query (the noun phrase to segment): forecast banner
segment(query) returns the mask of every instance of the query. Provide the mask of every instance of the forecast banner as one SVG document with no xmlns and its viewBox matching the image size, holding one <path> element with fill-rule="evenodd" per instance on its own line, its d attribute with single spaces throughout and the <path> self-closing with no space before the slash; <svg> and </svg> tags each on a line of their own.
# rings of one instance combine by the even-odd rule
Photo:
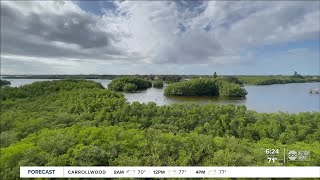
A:
<svg viewBox="0 0 320 180">
<path fill-rule="evenodd" d="M 118 166 L 114 167 L 110 166 L 53 166 L 22 166 L 20 169 L 20 177 L 23 178 L 320 178 L 320 167 L 288 167 L 278 166 L 242 167 L 237 166 L 235 167 L 210 167 L 188 166 L 171 166 L 167 167 L 161 166 L 154 166 L 150 167 L 142 166 L 126 166 L 122 167 Z"/>
</svg>

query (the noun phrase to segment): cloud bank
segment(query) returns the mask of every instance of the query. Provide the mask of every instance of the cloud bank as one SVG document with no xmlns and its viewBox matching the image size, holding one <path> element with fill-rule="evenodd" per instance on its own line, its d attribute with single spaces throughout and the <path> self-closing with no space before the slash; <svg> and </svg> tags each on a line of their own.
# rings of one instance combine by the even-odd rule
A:
<svg viewBox="0 0 320 180">
<path fill-rule="evenodd" d="M 14 70 L 12 64 L 21 65 L 25 64 L 32 69 L 32 63 L 37 65 L 34 70 L 39 69 L 39 62 L 44 68 L 55 66 L 66 71 L 72 71 L 72 67 L 85 69 L 88 63 L 100 63 L 107 66 L 117 64 L 133 64 L 167 66 L 194 65 L 209 64 L 213 65 L 236 64 L 245 64 L 258 60 L 250 50 L 270 45 L 314 39 L 319 39 L 320 1 L 293 1 L 289 2 L 283 1 L 262 2 L 258 1 L 249 2 L 243 1 L 207 1 L 201 2 L 181 1 L 177 2 L 169 1 L 155 1 L 151 2 L 137 1 L 128 1 L 114 2 L 112 8 L 104 7 L 101 14 L 81 9 L 78 2 L 70 1 L 25 1 L 21 2 L 1 1 L 1 60 L 6 69 L 2 67 L 2 71 L 9 73 L 22 70 Z"/>
</svg>

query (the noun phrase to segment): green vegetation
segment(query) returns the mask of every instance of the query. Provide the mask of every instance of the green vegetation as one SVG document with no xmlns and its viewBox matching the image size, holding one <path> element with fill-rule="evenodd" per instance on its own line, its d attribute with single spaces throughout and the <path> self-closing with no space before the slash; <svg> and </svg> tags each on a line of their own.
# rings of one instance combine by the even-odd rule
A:
<svg viewBox="0 0 320 180">
<path fill-rule="evenodd" d="M 302 76 L 298 74 L 291 76 L 249 76 L 240 76 L 239 78 L 242 82 L 246 84 L 259 85 L 265 85 L 278 84 L 297 83 L 316 82 L 320 82 L 320 77 L 305 76 L 305 77 Z"/>
<path fill-rule="evenodd" d="M 128 91 L 143 90 L 152 87 L 152 82 L 144 79 L 132 77 L 118 77 L 120 78 L 115 78 L 112 82 L 108 84 L 108 88 L 109 90 L 118 91 Z"/>
<path fill-rule="evenodd" d="M 115 79 L 113 78 L 124 76 L 122 75 L 97 75 L 93 74 L 85 75 L 64 75 L 58 74 L 60 75 L 1 75 L 8 79 Z"/>
<path fill-rule="evenodd" d="M 153 75 L 155 74 L 147 75 L 138 75 L 140 74 L 132 75 L 102 75 L 94 74 L 91 74 L 87 75 L 2 75 L 6 78 L 11 79 L 113 79 L 121 77 L 132 77 L 144 79 L 149 80 L 160 80 L 164 81 L 168 83 L 172 82 L 176 82 L 180 81 L 183 77 L 189 77 L 189 75 Z"/>
<path fill-rule="evenodd" d="M 195 79 L 188 81 L 174 83 L 170 84 L 166 87 L 164 91 L 164 95 L 171 96 L 216 96 L 237 97 L 243 97 L 247 94 L 246 90 L 241 87 L 237 84 L 233 83 L 230 83 L 221 79 L 215 78 L 205 78 L 201 79 Z"/>
<path fill-rule="evenodd" d="M 240 79 L 234 76 L 224 76 L 226 77 L 222 77 L 221 79 L 229 83 L 233 83 L 238 84 L 242 86 L 243 84 L 243 82 L 239 80 Z"/>
<path fill-rule="evenodd" d="M 182 76 L 180 75 L 157 75 L 156 77 L 159 79 L 157 80 L 161 80 L 168 83 L 177 82 L 179 82 L 182 78 Z"/>
<path fill-rule="evenodd" d="M 60 80 L 62 81 L 39 82 L 17 88 L 5 88 L 1 95 L 6 97 L 1 103 L 1 134 L 0 179 L 19 179 L 19 166 L 146 166 L 278 166 L 282 166 L 282 161 L 278 161 L 274 164 L 269 164 L 264 151 L 268 148 L 311 150 L 310 161 L 292 162 L 287 162 L 288 165 L 320 166 L 320 112 L 306 112 L 297 114 L 277 113 L 259 113 L 247 110 L 245 106 L 223 105 L 202 105 L 188 104 L 165 106 L 158 106 L 154 103 L 127 102 L 123 95 L 109 90 L 103 89 L 99 83 L 82 80 Z M 212 93 L 219 93 L 216 88 Z"/>
<path fill-rule="evenodd" d="M 153 87 L 160 88 L 162 88 L 164 85 L 163 81 L 162 81 L 156 80 L 158 81 L 153 81 Z"/>
<path fill-rule="evenodd" d="M 138 90 L 137 89 L 137 85 L 136 85 L 132 83 L 128 83 L 124 84 L 124 85 L 122 90 L 125 91 L 130 92 Z"/>
<path fill-rule="evenodd" d="M 48 94 L 56 93 L 62 91 L 68 91 L 76 89 L 87 89 L 98 88 L 102 89 L 104 87 L 99 83 L 97 83 L 92 81 L 80 80 L 68 79 L 66 80 L 60 80 L 35 82 L 31 84 L 25 85 L 21 87 L 4 87 L 2 90 L 1 98 L 2 100 L 11 99 L 22 98 L 31 97 L 35 97 Z"/>
<path fill-rule="evenodd" d="M 207 78 L 216 77 L 221 78 L 228 81 L 236 81 L 232 83 L 241 84 L 264 85 L 276 84 L 297 83 L 316 82 L 320 82 L 320 76 L 318 75 L 310 76 L 312 75 L 302 76 L 296 72 L 291 76 L 278 75 L 266 76 L 261 75 L 255 76 L 244 76 L 242 75 L 238 76 L 234 76 L 227 75 L 223 76 L 213 75 L 157 75 L 153 74 L 149 75 L 2 75 L 9 79 L 71 79 L 69 78 L 76 79 L 113 79 L 121 77 L 130 77 L 139 78 L 152 81 L 156 80 L 160 80 L 168 83 L 179 82 L 185 79 L 192 79 Z"/>
<path fill-rule="evenodd" d="M 0 87 L 3 86 L 12 84 L 9 82 L 11 81 L 3 80 L 1 79 L 0 82 Z"/>
<path fill-rule="evenodd" d="M 247 91 L 243 88 L 241 88 L 238 84 L 232 83 L 222 83 L 222 84 L 219 88 L 219 96 L 230 97 L 245 97 L 247 95 Z"/>
<path fill-rule="evenodd" d="M 290 77 L 283 76 L 285 77 L 279 76 L 272 76 L 268 77 L 240 77 L 239 79 L 245 83 L 245 84 L 260 85 L 264 85 L 279 84 L 296 83 L 314 82 L 320 82 L 320 78 L 315 79 L 311 78 L 305 79 Z"/>
</svg>

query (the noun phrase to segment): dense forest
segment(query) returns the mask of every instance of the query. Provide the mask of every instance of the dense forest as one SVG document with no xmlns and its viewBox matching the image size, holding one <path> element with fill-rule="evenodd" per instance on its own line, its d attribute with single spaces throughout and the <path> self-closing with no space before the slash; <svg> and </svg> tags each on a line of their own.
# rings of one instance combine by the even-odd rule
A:
<svg viewBox="0 0 320 180">
<path fill-rule="evenodd" d="M 212 105 L 178 104 L 167 106 L 158 106 L 154 103 L 127 102 L 122 94 L 105 89 L 98 83 L 86 80 L 59 80 L 51 81 L 37 82 L 17 88 L 5 87 L 1 89 L 1 174 L 0 179 L 19 179 L 19 166 L 180 166 L 236 166 L 283 165 L 281 158 L 274 164 L 268 163 L 265 151 L 268 148 L 307 150 L 311 151 L 310 160 L 298 162 L 287 162 L 287 165 L 297 165 L 320 166 L 320 112 L 306 112 L 297 114 L 279 113 L 259 113 L 247 110 L 245 106 L 225 105 Z"/>
<path fill-rule="evenodd" d="M 245 97 L 246 94 L 247 96 L 247 91 L 238 84 L 229 82 L 219 78 L 203 78 L 201 79 L 193 79 L 189 81 L 179 82 L 174 83 L 170 84 L 166 87 L 164 91 L 164 95 L 169 96 L 215 96 L 236 97 Z"/>
</svg>

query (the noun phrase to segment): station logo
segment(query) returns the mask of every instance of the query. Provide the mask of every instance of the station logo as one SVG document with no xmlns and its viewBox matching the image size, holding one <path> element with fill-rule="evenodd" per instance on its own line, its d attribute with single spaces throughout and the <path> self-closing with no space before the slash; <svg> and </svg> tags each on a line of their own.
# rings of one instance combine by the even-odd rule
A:
<svg viewBox="0 0 320 180">
<path fill-rule="evenodd" d="M 287 155 L 289 161 L 307 161 L 310 155 L 310 151 L 302 151 L 290 150 Z"/>
</svg>

